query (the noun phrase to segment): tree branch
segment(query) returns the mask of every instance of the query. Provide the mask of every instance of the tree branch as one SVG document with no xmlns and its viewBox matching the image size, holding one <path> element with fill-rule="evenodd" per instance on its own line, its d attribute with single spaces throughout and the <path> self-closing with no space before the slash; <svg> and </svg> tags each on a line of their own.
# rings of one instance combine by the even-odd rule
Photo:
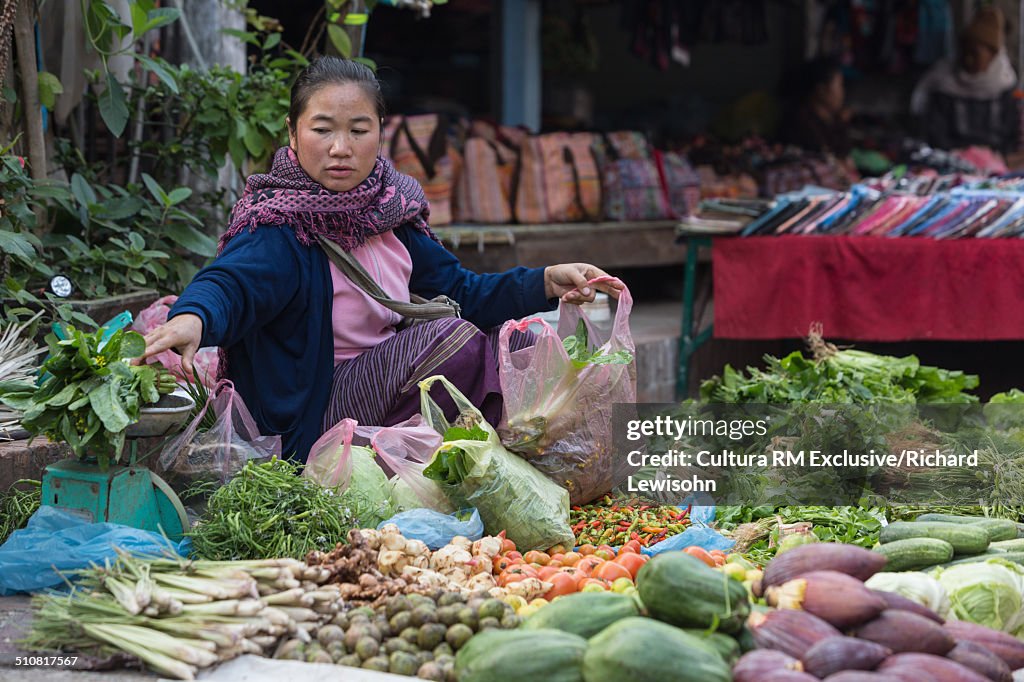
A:
<svg viewBox="0 0 1024 682">
<path fill-rule="evenodd" d="M 42 115 L 38 94 L 38 74 L 36 59 L 34 26 L 35 14 L 34 0 L 20 0 L 21 4 L 14 23 L 18 65 L 22 88 L 22 100 L 31 176 L 35 181 L 47 178 L 47 169 Z"/>
</svg>

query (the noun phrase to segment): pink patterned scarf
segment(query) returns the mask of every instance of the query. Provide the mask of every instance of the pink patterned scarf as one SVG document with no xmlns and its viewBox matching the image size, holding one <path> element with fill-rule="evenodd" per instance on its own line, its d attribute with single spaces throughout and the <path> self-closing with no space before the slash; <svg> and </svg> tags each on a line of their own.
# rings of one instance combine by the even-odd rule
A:
<svg viewBox="0 0 1024 682">
<path fill-rule="evenodd" d="M 317 236 L 324 236 L 350 251 L 362 245 L 369 237 L 381 234 L 407 223 L 437 241 L 428 225 L 429 207 L 422 188 L 416 180 L 397 171 L 388 159 L 379 157 L 371 174 L 356 187 L 346 192 L 336 192 L 325 188 L 314 180 L 301 168 L 292 150 L 285 145 L 276 152 L 269 173 L 252 175 L 247 179 L 243 194 L 232 210 L 228 229 L 220 239 L 218 253 L 230 239 L 245 229 L 253 231 L 258 227 L 288 225 L 294 228 L 298 240 L 305 245 L 314 245 Z"/>
</svg>

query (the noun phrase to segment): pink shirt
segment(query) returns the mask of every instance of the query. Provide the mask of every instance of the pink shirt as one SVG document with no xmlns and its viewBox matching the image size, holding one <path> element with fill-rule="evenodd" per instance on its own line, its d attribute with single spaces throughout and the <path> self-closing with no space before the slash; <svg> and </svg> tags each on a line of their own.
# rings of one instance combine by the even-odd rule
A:
<svg viewBox="0 0 1024 682">
<path fill-rule="evenodd" d="M 360 289 L 331 262 L 330 267 L 333 289 L 332 323 L 334 334 L 334 364 L 354 358 L 396 334 L 395 325 L 401 322 L 401 316 L 381 305 Z M 412 262 L 408 251 L 391 230 L 383 234 L 371 237 L 363 245 L 352 252 L 358 261 L 392 299 L 410 302 L 409 283 L 412 271 Z"/>
</svg>

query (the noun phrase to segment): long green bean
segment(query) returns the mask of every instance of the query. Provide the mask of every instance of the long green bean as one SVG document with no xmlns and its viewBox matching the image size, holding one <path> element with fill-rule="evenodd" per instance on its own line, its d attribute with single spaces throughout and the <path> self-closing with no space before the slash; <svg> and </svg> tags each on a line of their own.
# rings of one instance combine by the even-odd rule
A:
<svg viewBox="0 0 1024 682">
<path fill-rule="evenodd" d="M 0 492 L 0 544 L 6 541 L 10 534 L 23 527 L 39 507 L 41 500 L 41 485 L 40 481 L 24 479 L 15 482 L 6 492 Z"/>
<path fill-rule="evenodd" d="M 336 494 L 309 479 L 298 476 L 298 466 L 288 461 L 275 459 L 262 464 L 248 463 L 236 477 L 212 494 L 202 519 L 190 534 L 196 555 L 205 559 L 259 559 L 271 557 L 301 558 L 314 549 L 323 550 L 345 541 L 348 532 L 354 525 L 354 519 Z"/>
</svg>

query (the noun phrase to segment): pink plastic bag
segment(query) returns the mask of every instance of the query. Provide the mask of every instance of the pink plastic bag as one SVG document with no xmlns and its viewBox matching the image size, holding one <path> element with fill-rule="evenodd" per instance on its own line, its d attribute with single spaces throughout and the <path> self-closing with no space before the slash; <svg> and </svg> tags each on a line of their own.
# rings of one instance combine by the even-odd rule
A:
<svg viewBox="0 0 1024 682">
<path fill-rule="evenodd" d="M 168 295 L 159 299 L 139 313 L 133 324 L 132 329 L 144 335 L 166 322 L 171 307 L 176 302 L 178 297 L 174 295 Z M 195 355 L 193 361 L 197 379 L 208 387 L 212 387 L 217 381 L 219 361 L 216 347 L 200 348 Z M 158 362 L 169 371 L 180 379 L 186 379 L 181 366 L 181 356 L 173 351 L 166 350 L 147 359 L 147 364 L 153 364 Z"/>
<path fill-rule="evenodd" d="M 381 483 L 380 498 L 386 498 L 397 508 L 392 511 L 424 507 L 446 513 L 454 510 L 437 483 L 423 476 L 423 467 L 441 444 L 441 436 L 424 422 L 419 414 L 395 426 L 359 426 L 353 419 L 343 419 L 313 443 L 303 473 L 320 484 L 346 491 L 352 476 L 353 467 L 366 464 L 370 460 L 390 479 Z M 362 462 L 354 462 L 362 455 Z M 360 444 L 370 442 L 370 447 Z"/>
<path fill-rule="evenodd" d="M 210 391 L 209 399 L 185 430 L 164 446 L 159 458 L 160 467 L 173 479 L 177 479 L 186 485 L 198 481 L 217 481 L 223 485 L 241 470 L 249 460 L 264 461 L 281 456 L 281 439 L 280 435 L 262 436 L 251 414 L 229 380 L 222 380 Z M 213 426 L 205 431 L 200 430 L 203 420 L 210 408 L 216 416 Z"/>
<path fill-rule="evenodd" d="M 561 303 L 558 333 L 540 318 L 506 322 L 499 335 L 499 378 L 504 398 L 506 423 L 499 433 L 506 448 L 522 457 L 551 479 L 569 491 L 572 505 L 584 504 L 598 497 L 623 481 L 628 469 L 624 458 L 613 450 L 612 409 L 615 403 L 635 404 L 636 392 L 635 347 L 628 324 L 633 299 L 625 288 L 619 296 L 614 322 L 608 337 L 591 323 L 580 306 Z M 626 351 L 630 357 L 628 364 L 586 364 L 577 369 L 567 352 L 562 340 L 574 335 L 580 319 L 586 326 L 590 348 L 597 347 L 604 356 Z M 509 338 L 513 331 L 525 331 L 533 323 L 541 323 L 535 346 L 510 353 Z M 612 278 L 593 279 L 591 284 Z"/>
</svg>

